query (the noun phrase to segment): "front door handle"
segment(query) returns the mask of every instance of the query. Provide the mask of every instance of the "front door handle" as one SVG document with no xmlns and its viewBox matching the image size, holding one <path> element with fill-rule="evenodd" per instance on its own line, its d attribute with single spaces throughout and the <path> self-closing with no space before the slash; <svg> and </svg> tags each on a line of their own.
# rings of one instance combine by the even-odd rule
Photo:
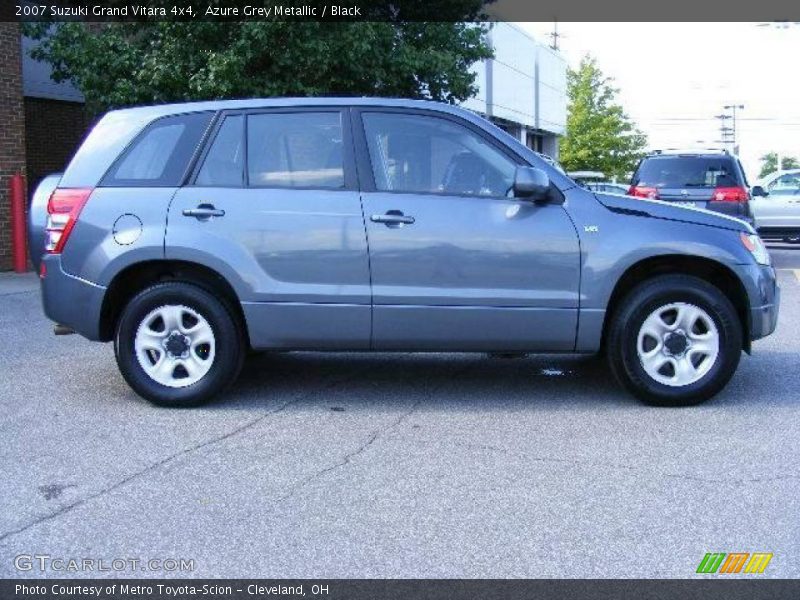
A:
<svg viewBox="0 0 800 600">
<path fill-rule="evenodd" d="M 384 214 L 373 214 L 370 218 L 371 221 L 375 223 L 382 223 L 389 227 L 398 227 L 415 223 L 415 218 L 412 216 L 407 216 L 402 213 L 402 211 L 396 210 L 391 210 Z"/>
<path fill-rule="evenodd" d="M 182 212 L 183 216 L 194 217 L 200 220 L 206 220 L 212 217 L 223 217 L 225 214 L 225 210 L 217 209 L 211 204 L 204 203 L 193 209 L 184 209 Z"/>
</svg>

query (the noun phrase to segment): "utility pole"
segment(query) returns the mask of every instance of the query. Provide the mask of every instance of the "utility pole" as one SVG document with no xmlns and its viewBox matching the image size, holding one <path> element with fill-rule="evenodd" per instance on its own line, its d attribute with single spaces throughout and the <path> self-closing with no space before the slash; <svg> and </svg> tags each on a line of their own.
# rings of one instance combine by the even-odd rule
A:
<svg viewBox="0 0 800 600">
<path fill-rule="evenodd" d="M 739 148 L 737 143 L 736 130 L 736 113 L 737 109 L 742 110 L 745 108 L 743 104 L 734 104 L 723 106 L 724 110 L 732 110 L 732 124 L 733 152 L 737 155 L 739 152 Z"/>
<path fill-rule="evenodd" d="M 553 25 L 553 31 L 549 35 L 551 41 L 550 48 L 556 51 L 560 50 L 559 49 L 559 39 L 566 36 L 558 32 L 558 24 L 557 20 L 554 20 Z"/>
<path fill-rule="evenodd" d="M 745 108 L 743 104 L 732 104 L 723 106 L 724 113 L 715 116 L 715 118 L 720 119 L 720 128 L 721 140 L 726 144 L 730 144 L 732 152 L 738 155 L 739 149 L 737 142 L 736 129 L 737 110 L 742 110 Z M 731 120 L 731 126 L 727 127 L 727 120 Z"/>
<path fill-rule="evenodd" d="M 727 114 L 719 114 L 714 117 L 720 120 L 720 142 L 725 147 L 732 143 L 733 128 L 726 125 L 728 120 L 732 119 L 732 116 Z"/>
</svg>

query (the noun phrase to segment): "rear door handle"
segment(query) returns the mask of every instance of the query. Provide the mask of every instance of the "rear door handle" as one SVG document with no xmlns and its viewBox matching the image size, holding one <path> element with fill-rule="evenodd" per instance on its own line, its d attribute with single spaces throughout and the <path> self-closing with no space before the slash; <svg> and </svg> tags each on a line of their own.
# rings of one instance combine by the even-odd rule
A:
<svg viewBox="0 0 800 600">
<path fill-rule="evenodd" d="M 384 214 L 375 214 L 371 215 L 370 220 L 375 223 L 382 223 L 390 227 L 398 227 L 398 226 L 414 224 L 416 219 L 412 216 L 406 216 L 401 211 L 395 210 L 391 210 Z"/>
<path fill-rule="evenodd" d="M 217 209 L 211 204 L 201 204 L 193 209 L 184 209 L 182 212 L 183 216 L 192 217 L 202 220 L 208 219 L 212 217 L 223 217 L 225 214 L 225 210 Z"/>
</svg>

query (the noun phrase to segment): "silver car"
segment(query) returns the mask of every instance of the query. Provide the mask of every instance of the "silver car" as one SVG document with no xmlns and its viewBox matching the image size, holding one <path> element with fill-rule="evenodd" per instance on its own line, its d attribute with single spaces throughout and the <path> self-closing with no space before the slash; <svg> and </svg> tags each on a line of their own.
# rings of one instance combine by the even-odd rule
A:
<svg viewBox="0 0 800 600">
<path fill-rule="evenodd" d="M 774 173 L 760 180 L 752 189 L 751 209 L 755 220 L 755 226 L 760 236 L 765 239 L 782 241 L 795 243 L 800 242 L 800 169 L 794 169 Z"/>
<path fill-rule="evenodd" d="M 40 270 L 44 310 L 59 333 L 76 332 L 93 341 L 112 342 L 120 371 L 136 393 L 162 406 L 190 406 L 215 398 L 235 380 L 248 350 L 605 353 L 612 374 L 637 397 L 657 405 L 688 405 L 706 400 L 724 387 L 753 341 L 770 334 L 776 326 L 780 293 L 767 251 L 748 223 L 716 213 L 614 194 L 596 193 L 579 186 L 560 169 L 484 119 L 459 107 L 423 101 L 358 98 L 303 98 L 203 102 L 134 108 L 110 112 L 97 124 L 63 174 L 43 180 L 30 212 L 34 262 Z"/>
</svg>

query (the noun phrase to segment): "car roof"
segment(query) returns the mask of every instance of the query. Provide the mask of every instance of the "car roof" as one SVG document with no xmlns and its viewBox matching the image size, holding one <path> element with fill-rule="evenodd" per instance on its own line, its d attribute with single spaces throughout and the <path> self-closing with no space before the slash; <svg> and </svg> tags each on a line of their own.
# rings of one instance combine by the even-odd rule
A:
<svg viewBox="0 0 800 600">
<path fill-rule="evenodd" d="M 717 158 L 722 157 L 731 158 L 735 158 L 735 156 L 726 152 L 694 152 L 688 151 L 686 152 L 656 153 L 649 154 L 644 157 L 648 159 L 661 158 Z"/>
<path fill-rule="evenodd" d="M 111 113 L 129 116 L 144 117 L 142 116 L 157 117 L 192 112 L 264 108 L 331 106 L 370 106 L 415 108 L 433 110 L 463 115 L 472 113 L 458 106 L 434 101 L 397 98 L 367 97 L 274 97 L 272 98 L 258 98 L 227 100 L 214 100 L 150 105 L 112 110 Z"/>
</svg>

